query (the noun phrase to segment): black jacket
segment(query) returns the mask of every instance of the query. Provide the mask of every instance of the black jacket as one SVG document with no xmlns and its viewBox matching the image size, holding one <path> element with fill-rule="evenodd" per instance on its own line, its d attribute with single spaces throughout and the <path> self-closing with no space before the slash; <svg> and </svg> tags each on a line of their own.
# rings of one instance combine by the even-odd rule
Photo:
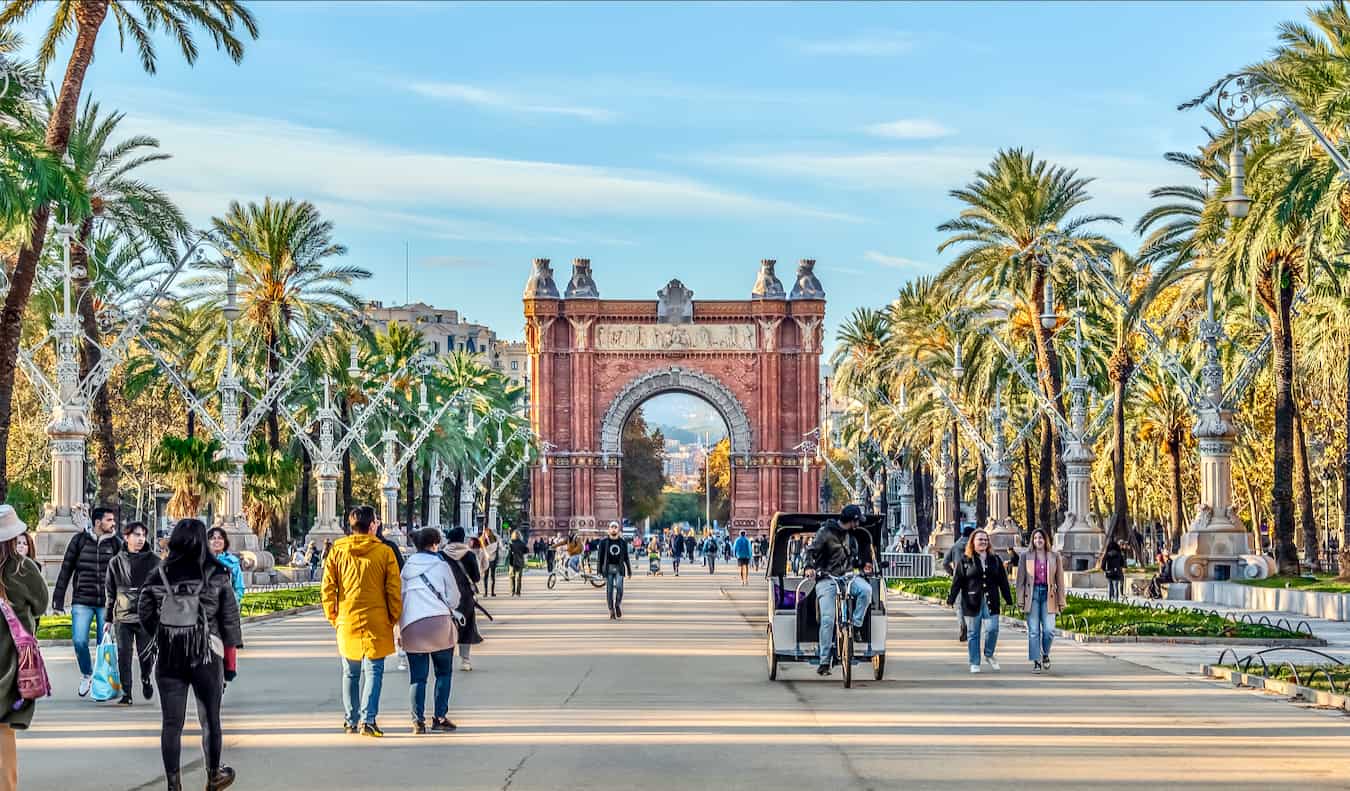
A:
<svg viewBox="0 0 1350 791">
<path fill-rule="evenodd" d="M 1013 599 L 1004 565 L 994 553 L 989 552 L 987 561 L 982 564 L 978 556 L 968 557 L 963 554 L 958 558 L 947 601 L 949 605 L 954 603 L 960 595 L 962 614 L 972 617 L 979 614 L 982 604 L 987 603 L 990 615 L 997 615 L 1000 611 L 1000 596 L 1011 606 Z"/>
<path fill-rule="evenodd" d="M 105 581 L 110 562 L 124 547 L 122 540 L 114 534 L 100 541 L 90 532 L 81 532 L 72 538 L 68 545 L 59 570 L 52 597 L 52 608 L 64 610 L 67 586 L 72 589 L 71 604 L 102 608 L 106 603 Z"/>
<path fill-rule="evenodd" d="M 139 622 L 138 607 L 139 593 L 160 563 L 160 558 L 146 546 L 141 552 L 133 554 L 125 550 L 113 558 L 108 567 L 106 578 L 106 605 L 109 619 L 114 623 L 135 623 Z"/>
<path fill-rule="evenodd" d="M 401 573 L 406 561 L 403 553 L 398 545 L 383 535 L 383 531 L 376 537 L 392 550 L 398 567 Z"/>
<path fill-rule="evenodd" d="M 806 565 L 819 573 L 839 576 L 862 566 L 865 561 L 858 557 L 859 549 L 856 539 L 835 519 L 827 519 L 816 533 L 812 541 L 805 551 Z"/>
<path fill-rule="evenodd" d="M 1110 548 L 1104 554 L 1101 562 L 1101 566 L 1107 578 L 1113 580 L 1123 580 L 1126 561 L 1124 553 L 1115 548 Z"/>
<path fill-rule="evenodd" d="M 520 539 L 514 539 L 509 543 L 508 550 L 508 564 L 511 568 L 520 570 L 526 567 L 528 548 L 525 542 Z"/>
<path fill-rule="evenodd" d="M 471 552 L 465 555 L 462 561 L 451 558 L 444 550 L 438 553 L 449 566 L 460 593 L 460 603 L 458 610 L 465 618 L 465 623 L 458 631 L 458 643 L 472 645 L 480 643 L 484 640 L 476 627 L 475 584 L 480 581 L 481 575 L 476 556 Z"/>
<path fill-rule="evenodd" d="M 230 572 L 218 563 L 213 563 L 207 574 L 207 584 L 201 589 L 200 600 L 211 633 L 220 638 L 226 647 L 239 647 L 243 645 L 239 610 L 235 596 Z M 157 571 L 141 589 L 137 607 L 140 624 L 153 635 L 158 630 L 160 609 L 167 592 Z M 197 579 L 198 570 L 194 568 L 186 570 L 172 567 L 165 567 L 165 575 L 171 584 Z"/>
<path fill-rule="evenodd" d="M 603 576 L 609 571 L 611 566 L 618 566 L 626 576 L 631 576 L 631 568 L 628 549 L 629 545 L 622 539 L 613 539 L 606 537 L 597 544 L 596 550 L 598 561 L 597 572 Z"/>
</svg>

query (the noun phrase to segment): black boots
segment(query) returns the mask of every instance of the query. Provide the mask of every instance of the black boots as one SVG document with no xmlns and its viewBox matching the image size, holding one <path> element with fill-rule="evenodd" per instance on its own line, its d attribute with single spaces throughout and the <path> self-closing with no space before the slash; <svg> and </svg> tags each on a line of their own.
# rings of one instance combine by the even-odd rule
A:
<svg viewBox="0 0 1350 791">
<path fill-rule="evenodd" d="M 223 766 L 208 776 L 206 786 L 206 791 L 222 791 L 230 786 L 234 783 L 236 777 L 235 772 L 231 767 Z"/>
<path fill-rule="evenodd" d="M 166 773 L 167 787 L 168 791 L 182 791 L 181 778 L 181 772 L 174 772 L 172 773 Z"/>
</svg>

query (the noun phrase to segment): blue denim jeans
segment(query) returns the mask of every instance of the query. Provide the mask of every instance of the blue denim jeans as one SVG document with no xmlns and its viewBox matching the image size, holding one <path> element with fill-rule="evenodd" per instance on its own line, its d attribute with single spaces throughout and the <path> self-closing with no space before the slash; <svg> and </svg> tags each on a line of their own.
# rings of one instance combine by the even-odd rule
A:
<svg viewBox="0 0 1350 791">
<path fill-rule="evenodd" d="M 611 612 L 621 605 L 624 589 L 624 573 L 622 568 L 610 567 L 605 574 L 607 603 Z"/>
<path fill-rule="evenodd" d="M 97 626 L 96 633 L 101 641 L 105 624 L 106 608 L 77 604 L 73 604 L 70 609 L 72 624 L 72 644 L 81 675 L 88 676 L 92 674 L 92 661 L 89 646 L 90 625 L 96 621 Z"/>
<path fill-rule="evenodd" d="M 828 662 L 833 648 L 835 621 L 835 608 L 838 591 L 835 581 L 827 579 L 817 582 L 815 589 L 820 613 L 819 640 L 819 658 L 822 663 Z M 853 611 L 849 613 L 851 625 L 861 626 L 872 597 L 871 586 L 862 577 L 854 577 L 849 584 L 849 592 L 853 597 Z"/>
<path fill-rule="evenodd" d="M 434 673 L 435 678 L 433 704 L 433 714 L 436 719 L 446 718 L 452 687 L 452 678 L 454 647 L 430 653 L 408 653 L 407 658 L 409 670 L 412 722 L 423 722 L 425 713 L 425 696 L 429 671 Z"/>
<path fill-rule="evenodd" d="M 1055 615 L 1048 610 L 1048 587 L 1044 585 L 1036 585 L 1033 589 L 1030 606 L 1026 614 L 1026 621 L 1028 632 L 1028 657 L 1030 661 L 1038 662 L 1043 658 L 1049 656 L 1055 628 Z"/>
<path fill-rule="evenodd" d="M 999 630 L 999 616 L 989 613 L 988 602 L 983 602 L 980 611 L 976 616 L 966 616 L 968 637 L 967 641 L 969 661 L 970 665 L 978 665 L 981 660 L 981 644 L 983 640 L 983 656 L 992 659 L 995 652 Z"/>
<path fill-rule="evenodd" d="M 355 726 L 362 724 L 374 723 L 378 714 L 385 658 L 353 660 L 342 658 L 344 683 L 342 689 L 346 723 Z"/>
</svg>

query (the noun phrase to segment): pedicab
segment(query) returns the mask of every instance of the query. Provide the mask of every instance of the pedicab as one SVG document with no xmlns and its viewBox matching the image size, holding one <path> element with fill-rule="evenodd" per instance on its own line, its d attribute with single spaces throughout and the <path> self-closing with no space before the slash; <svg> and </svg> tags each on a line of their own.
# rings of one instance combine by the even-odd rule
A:
<svg viewBox="0 0 1350 791">
<path fill-rule="evenodd" d="M 820 662 L 818 655 L 820 619 L 815 588 L 819 578 L 792 574 L 790 569 L 789 544 L 794 537 L 800 537 L 804 549 L 826 519 L 837 518 L 832 514 L 778 514 L 772 519 L 766 576 L 768 580 L 768 624 L 766 630 L 766 655 L 769 680 L 777 680 L 780 664 L 797 663 L 818 667 Z M 877 547 L 882 546 L 883 515 L 865 515 L 860 527 L 850 532 L 857 545 L 856 558 L 871 565 L 870 574 L 859 568 L 840 577 L 826 577 L 845 591 L 851 578 L 858 575 L 870 584 L 873 594 L 859 639 L 855 640 L 844 613 L 852 608 L 852 596 L 836 595 L 835 634 L 831 663 L 840 667 L 845 689 L 851 687 L 854 665 L 871 663 L 874 680 L 883 680 L 885 668 L 887 623 L 884 580 Z"/>
</svg>

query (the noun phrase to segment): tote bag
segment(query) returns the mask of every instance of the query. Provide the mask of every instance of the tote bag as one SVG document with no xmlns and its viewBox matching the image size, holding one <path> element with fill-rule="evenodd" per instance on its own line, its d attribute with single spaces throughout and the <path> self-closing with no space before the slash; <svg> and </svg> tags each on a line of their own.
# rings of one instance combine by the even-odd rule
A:
<svg viewBox="0 0 1350 791">
<path fill-rule="evenodd" d="M 118 667 L 118 652 L 112 629 L 106 629 L 98 646 L 92 679 L 91 696 L 95 701 L 107 701 L 121 696 L 123 692 Z"/>
</svg>

